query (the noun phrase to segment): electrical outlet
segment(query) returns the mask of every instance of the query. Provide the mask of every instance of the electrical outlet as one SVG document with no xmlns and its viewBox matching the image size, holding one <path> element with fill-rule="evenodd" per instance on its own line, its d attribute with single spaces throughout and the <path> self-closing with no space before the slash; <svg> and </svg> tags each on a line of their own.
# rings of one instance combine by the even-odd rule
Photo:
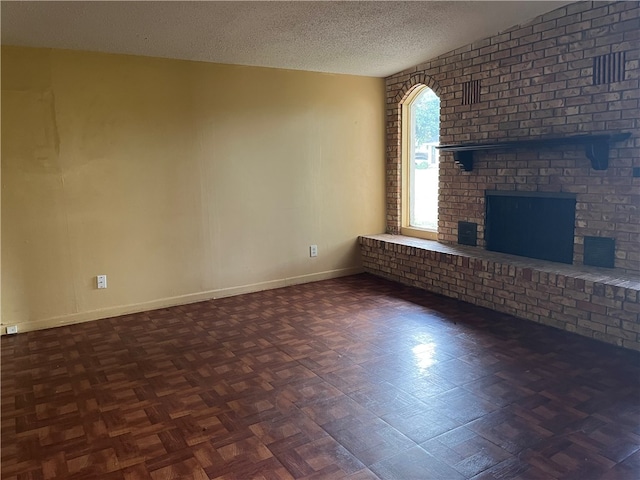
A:
<svg viewBox="0 0 640 480">
<path fill-rule="evenodd" d="M 9 334 L 17 334 L 18 332 L 18 328 L 15 324 L 14 326 L 8 326 L 6 329 L 6 333 Z"/>
<path fill-rule="evenodd" d="M 317 257 L 318 255 L 318 249 L 317 245 L 312 245 L 309 247 L 310 257 Z"/>
<path fill-rule="evenodd" d="M 96 280 L 97 288 L 100 289 L 106 289 L 107 287 L 107 276 L 105 275 L 97 275 Z"/>
</svg>

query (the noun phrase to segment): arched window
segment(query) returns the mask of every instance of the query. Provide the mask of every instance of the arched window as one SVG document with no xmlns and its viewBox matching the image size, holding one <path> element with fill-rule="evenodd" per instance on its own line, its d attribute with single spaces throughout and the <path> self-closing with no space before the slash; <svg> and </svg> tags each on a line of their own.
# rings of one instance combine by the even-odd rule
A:
<svg viewBox="0 0 640 480">
<path fill-rule="evenodd" d="M 430 88 L 424 86 L 414 89 L 403 104 L 403 161 L 405 175 L 403 181 L 404 190 L 403 213 L 403 233 L 431 238 L 436 238 L 438 221 L 439 152 L 435 147 L 439 144 L 440 121 L 440 99 Z"/>
</svg>

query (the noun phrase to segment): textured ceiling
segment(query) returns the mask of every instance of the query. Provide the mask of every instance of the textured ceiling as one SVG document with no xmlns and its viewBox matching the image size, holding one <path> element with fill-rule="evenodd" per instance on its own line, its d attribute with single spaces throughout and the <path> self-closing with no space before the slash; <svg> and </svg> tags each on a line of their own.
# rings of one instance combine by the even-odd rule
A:
<svg viewBox="0 0 640 480">
<path fill-rule="evenodd" d="M 3 44 L 85 50 L 258 66 L 383 77 L 420 63 L 453 49 L 494 34 L 511 26 L 528 21 L 539 15 L 569 3 L 542 1 L 466 2 L 413 1 L 409 2 L 268 1 L 178 2 L 3 2 L 1 6 L 1 38 Z"/>
</svg>

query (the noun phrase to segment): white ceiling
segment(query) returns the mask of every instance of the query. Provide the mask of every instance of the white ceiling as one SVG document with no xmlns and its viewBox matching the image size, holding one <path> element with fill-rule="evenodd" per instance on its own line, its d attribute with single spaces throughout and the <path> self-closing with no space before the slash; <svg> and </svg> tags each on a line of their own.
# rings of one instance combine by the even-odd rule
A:
<svg viewBox="0 0 640 480">
<path fill-rule="evenodd" d="M 84 50 L 279 68 L 384 77 L 533 18 L 571 2 L 537 1 L 502 1 L 498 2 L 466 1 L 287 1 L 160 2 L 156 1 L 128 2 L 13 2 L 1 1 L 1 44 Z"/>
</svg>

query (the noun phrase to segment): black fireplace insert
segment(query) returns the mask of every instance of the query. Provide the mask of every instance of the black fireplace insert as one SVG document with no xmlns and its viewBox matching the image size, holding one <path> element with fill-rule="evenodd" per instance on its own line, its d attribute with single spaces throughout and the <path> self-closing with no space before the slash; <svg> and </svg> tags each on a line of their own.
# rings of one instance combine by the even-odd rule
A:
<svg viewBox="0 0 640 480">
<path fill-rule="evenodd" d="M 485 191 L 486 205 L 485 232 L 486 249 L 538 259 L 573 264 L 574 229 L 576 204 L 576 194 L 535 192 L 493 191 Z"/>
</svg>

